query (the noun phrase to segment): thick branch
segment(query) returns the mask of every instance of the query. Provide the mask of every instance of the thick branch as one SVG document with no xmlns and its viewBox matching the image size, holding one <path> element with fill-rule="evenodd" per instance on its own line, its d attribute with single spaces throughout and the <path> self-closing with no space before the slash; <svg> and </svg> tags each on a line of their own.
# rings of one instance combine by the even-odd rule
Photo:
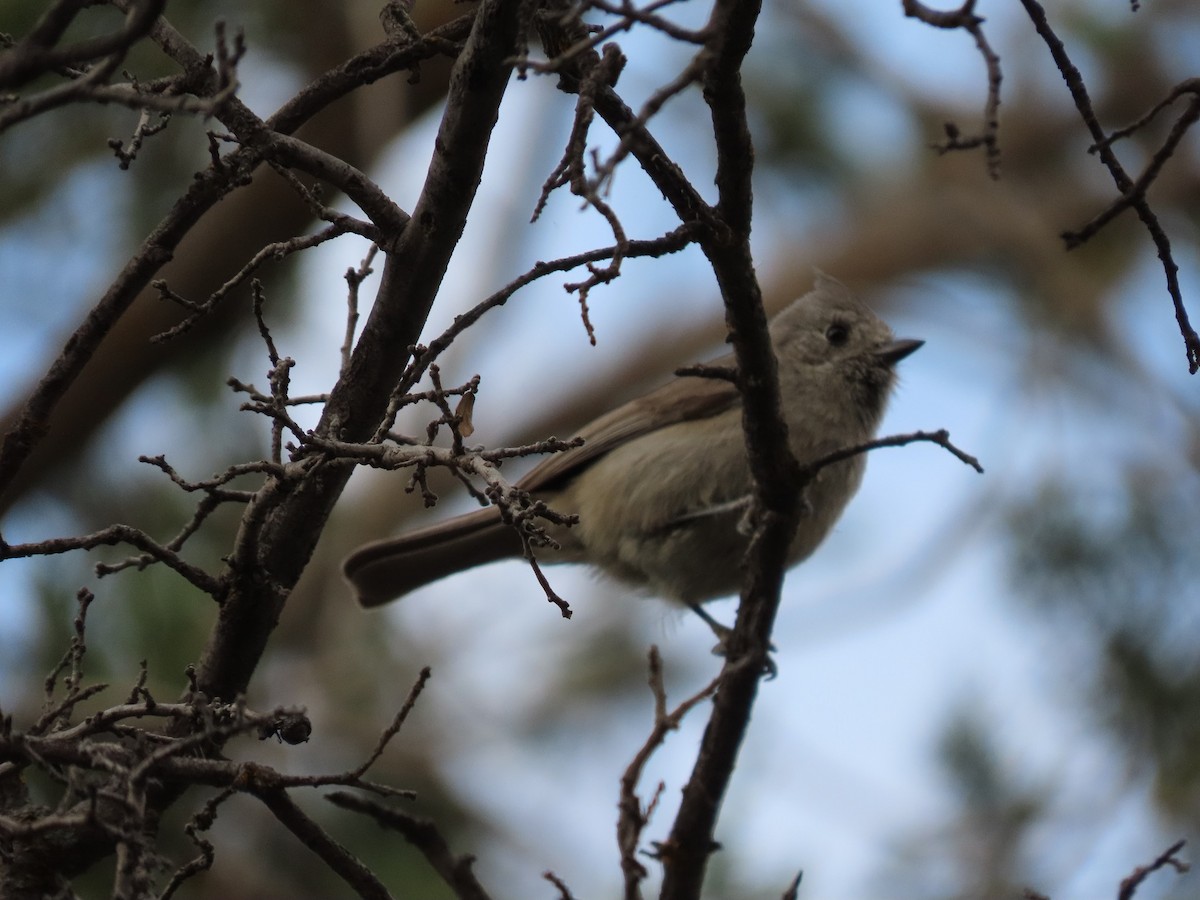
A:
<svg viewBox="0 0 1200 900">
<path fill-rule="evenodd" d="M 408 348 L 416 342 L 465 223 L 479 183 L 490 136 L 504 94 L 517 41 L 519 0 L 491 0 L 480 5 L 469 37 L 452 74 L 449 95 L 427 179 L 408 226 L 383 249 L 387 256 L 376 301 L 344 374 L 332 392 L 317 429 L 317 435 L 357 441 L 369 437 L 384 414 L 393 387 L 408 361 Z M 246 512 L 230 562 L 233 582 L 198 668 L 198 684 L 209 696 L 232 697 L 245 690 L 288 595 L 307 563 L 325 522 L 350 473 L 350 467 L 308 459 L 299 480 L 271 480 Z"/>
<path fill-rule="evenodd" d="M 800 481 L 799 468 L 789 449 L 780 403 L 777 368 L 749 245 L 752 205 L 753 148 L 748 128 L 740 68 L 751 43 L 760 6 L 757 0 L 725 0 L 716 4 L 708 29 L 712 37 L 706 49 L 713 56 L 704 80 L 704 96 L 711 109 L 718 159 L 716 182 L 719 193 L 716 211 L 726 231 L 701 238 L 700 244 L 712 264 L 725 304 L 727 321 L 739 368 L 747 453 L 756 488 L 757 527 L 748 552 L 747 571 L 736 626 L 727 648 L 727 662 L 697 759 L 664 851 L 663 898 L 699 898 L 721 802 L 728 785 L 765 665 L 789 547 L 797 525 Z"/>
<path fill-rule="evenodd" d="M 0 87 L 11 89 L 55 68 L 73 63 L 90 62 L 101 57 L 112 56 L 110 67 L 115 68 L 131 47 L 145 35 L 166 6 L 166 0 L 147 0 L 131 6 L 125 24 L 120 30 L 104 35 L 79 41 L 62 47 L 53 46 L 82 7 L 91 4 L 78 0 L 57 3 L 42 17 L 25 39 L 0 56 Z"/>
</svg>

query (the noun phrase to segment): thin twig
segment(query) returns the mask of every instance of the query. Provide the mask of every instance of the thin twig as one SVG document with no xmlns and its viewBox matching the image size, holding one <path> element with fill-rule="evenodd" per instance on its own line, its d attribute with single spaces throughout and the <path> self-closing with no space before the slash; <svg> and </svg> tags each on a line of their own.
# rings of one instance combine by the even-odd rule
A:
<svg viewBox="0 0 1200 900">
<path fill-rule="evenodd" d="M 641 897 L 640 884 L 648 873 L 637 857 L 642 834 L 649 821 L 664 786 L 659 785 L 650 803 L 643 807 L 636 791 L 646 765 L 671 731 L 677 730 L 682 720 L 696 705 L 715 694 L 720 685 L 720 677 L 713 680 L 709 685 L 687 699 L 672 711 L 668 711 L 661 656 L 657 646 L 651 645 L 648 657 L 649 683 L 654 702 L 654 723 L 650 734 L 627 767 L 621 778 L 618 807 L 617 840 L 620 853 L 626 900 L 637 900 Z"/>
<path fill-rule="evenodd" d="M 196 587 L 220 602 L 226 588 L 222 580 L 185 561 L 175 552 L 160 544 L 144 532 L 130 526 L 117 524 L 80 537 L 49 539 L 44 541 L 13 545 L 0 539 L 0 559 L 25 558 L 36 556 L 54 555 L 75 550 L 90 550 L 96 547 L 126 543 L 142 550 L 148 559 L 144 561 L 140 557 L 136 567 L 143 568 L 148 561 L 159 561 L 175 571 Z M 112 566 L 97 564 L 97 575 L 112 573 Z"/>
<path fill-rule="evenodd" d="M 1093 150 L 1100 158 L 1122 196 L 1129 196 L 1135 184 L 1114 153 L 1110 139 L 1099 122 L 1081 74 L 1070 58 L 1062 41 L 1051 27 L 1043 7 L 1035 0 L 1020 0 L 1038 33 L 1046 44 L 1066 84 L 1078 111 L 1093 140 Z M 1169 238 L 1144 196 L 1135 196 L 1130 204 L 1152 238 L 1165 275 L 1169 294 L 1172 299 L 1177 324 L 1184 342 L 1189 371 L 1194 375 L 1200 368 L 1200 337 L 1190 323 L 1178 278 L 1178 265 L 1174 260 Z"/>
<path fill-rule="evenodd" d="M 972 36 L 985 63 L 988 79 L 988 85 L 983 118 L 983 128 L 978 134 L 964 137 L 956 124 L 947 122 L 944 126 L 947 141 L 933 146 L 940 153 L 984 147 L 988 173 L 994 179 L 1000 178 L 999 119 L 1000 93 L 1002 78 L 999 56 L 992 48 L 983 31 L 983 18 L 975 14 L 976 0 L 967 0 L 956 10 L 933 10 L 917 0 L 903 0 L 903 9 L 906 15 L 936 28 L 964 30 Z"/>
<path fill-rule="evenodd" d="M 1152 862 L 1148 865 L 1139 867 L 1121 882 L 1117 900 L 1131 900 L 1138 888 L 1150 874 L 1165 867 L 1170 867 L 1180 874 L 1190 871 L 1190 865 L 1176 858 L 1176 856 L 1186 844 L 1186 840 L 1180 839 L 1170 846 Z"/>
<path fill-rule="evenodd" d="M 978 459 L 957 447 L 950 441 L 948 431 L 943 429 L 933 432 L 920 431 L 884 437 L 839 449 L 802 465 L 803 475 L 806 481 L 815 476 L 819 470 L 836 463 L 873 450 L 888 447 L 898 447 L 920 442 L 929 442 L 940 446 L 982 475 L 985 472 Z"/>
</svg>

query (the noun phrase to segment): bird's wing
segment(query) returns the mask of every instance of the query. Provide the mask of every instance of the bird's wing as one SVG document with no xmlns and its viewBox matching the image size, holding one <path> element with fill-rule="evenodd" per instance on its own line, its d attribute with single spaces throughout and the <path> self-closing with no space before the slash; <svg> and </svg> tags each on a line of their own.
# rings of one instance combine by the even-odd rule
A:
<svg viewBox="0 0 1200 900">
<path fill-rule="evenodd" d="M 516 483 L 518 487 L 532 491 L 556 488 L 612 449 L 636 437 L 660 428 L 681 422 L 712 417 L 737 405 L 741 395 L 731 382 L 721 379 L 686 376 L 676 379 L 648 394 L 633 400 L 595 419 L 578 433 L 586 442 L 580 447 L 553 455 L 538 465 Z M 733 361 L 731 356 L 714 361 L 713 366 L 729 365 Z"/>
</svg>

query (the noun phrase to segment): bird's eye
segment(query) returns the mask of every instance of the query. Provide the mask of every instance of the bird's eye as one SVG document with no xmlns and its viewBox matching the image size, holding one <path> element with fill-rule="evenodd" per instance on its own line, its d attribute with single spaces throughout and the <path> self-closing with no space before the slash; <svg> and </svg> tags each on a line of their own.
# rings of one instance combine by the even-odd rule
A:
<svg viewBox="0 0 1200 900">
<path fill-rule="evenodd" d="M 841 346 L 845 344 L 849 338 L 850 332 L 849 326 L 843 323 L 835 322 L 827 328 L 825 335 L 830 344 L 834 346 Z"/>
</svg>

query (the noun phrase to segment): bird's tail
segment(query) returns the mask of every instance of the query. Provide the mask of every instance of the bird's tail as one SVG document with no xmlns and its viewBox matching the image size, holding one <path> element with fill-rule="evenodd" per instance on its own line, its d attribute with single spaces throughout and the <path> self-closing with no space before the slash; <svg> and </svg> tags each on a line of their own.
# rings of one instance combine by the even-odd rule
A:
<svg viewBox="0 0 1200 900">
<path fill-rule="evenodd" d="M 354 589 L 358 600 L 365 607 L 379 606 L 453 573 L 491 562 L 523 555 L 521 540 L 513 529 L 503 523 L 496 507 L 489 507 L 395 538 L 377 541 L 364 545 L 347 557 L 343 564 L 343 573 Z"/>
</svg>

